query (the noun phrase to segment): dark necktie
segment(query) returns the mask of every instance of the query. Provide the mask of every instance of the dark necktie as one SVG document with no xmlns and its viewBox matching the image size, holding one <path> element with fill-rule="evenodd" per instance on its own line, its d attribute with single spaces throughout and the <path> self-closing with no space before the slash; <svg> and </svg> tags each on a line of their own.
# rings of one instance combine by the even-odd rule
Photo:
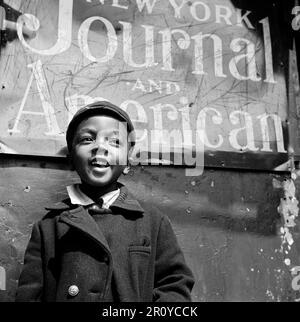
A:
<svg viewBox="0 0 300 322">
<path fill-rule="evenodd" d="M 103 199 L 101 198 L 100 197 L 97 203 L 90 204 L 92 205 L 87 206 L 88 211 L 90 214 L 91 215 L 104 214 L 108 214 L 113 212 L 109 209 L 102 208 L 103 204 Z"/>
</svg>

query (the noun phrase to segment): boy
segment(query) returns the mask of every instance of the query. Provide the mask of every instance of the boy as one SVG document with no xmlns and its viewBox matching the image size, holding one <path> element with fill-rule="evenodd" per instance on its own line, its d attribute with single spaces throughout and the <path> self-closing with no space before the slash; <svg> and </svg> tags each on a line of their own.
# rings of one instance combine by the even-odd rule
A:
<svg viewBox="0 0 300 322">
<path fill-rule="evenodd" d="M 131 196 L 126 187 L 118 182 L 119 175 L 129 173 L 128 159 L 135 143 L 134 127 L 127 113 L 120 108 L 108 102 L 96 102 L 81 109 L 76 113 L 68 127 L 66 136 L 68 148 L 73 165 L 81 179 L 81 183 L 66 188 L 70 197 L 55 207 L 40 221 L 34 225 L 30 241 L 25 254 L 24 267 L 20 277 L 16 301 L 69 301 L 106 302 L 167 301 L 191 301 L 190 295 L 194 282 L 192 273 L 186 264 L 169 221 L 167 217 L 151 209 L 151 213 L 144 210 L 138 201 Z"/>
</svg>

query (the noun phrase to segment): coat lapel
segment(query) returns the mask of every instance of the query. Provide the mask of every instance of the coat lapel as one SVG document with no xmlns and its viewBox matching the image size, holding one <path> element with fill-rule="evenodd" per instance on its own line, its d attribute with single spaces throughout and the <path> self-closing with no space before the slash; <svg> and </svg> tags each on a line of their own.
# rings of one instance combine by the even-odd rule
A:
<svg viewBox="0 0 300 322">
<path fill-rule="evenodd" d="M 100 244 L 108 253 L 110 253 L 110 249 L 103 233 L 95 221 L 84 208 L 81 206 L 75 209 L 63 212 L 60 216 L 59 221 L 65 223 L 71 227 L 77 229 Z"/>
</svg>

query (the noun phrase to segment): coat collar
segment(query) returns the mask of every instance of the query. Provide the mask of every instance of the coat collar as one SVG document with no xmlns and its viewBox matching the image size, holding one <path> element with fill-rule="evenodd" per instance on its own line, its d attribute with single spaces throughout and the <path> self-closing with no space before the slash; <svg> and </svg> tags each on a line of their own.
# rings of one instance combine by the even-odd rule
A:
<svg viewBox="0 0 300 322">
<path fill-rule="evenodd" d="M 82 206 L 72 205 L 69 198 L 64 200 L 51 206 L 46 208 L 47 209 L 54 212 L 59 211 L 58 222 L 62 222 L 68 225 L 64 227 L 60 225 L 59 233 L 59 237 L 61 240 L 68 230 L 67 226 L 77 229 L 91 238 L 99 244 L 110 255 L 110 249 L 106 239 L 102 231 L 98 226 L 93 218 L 88 213 L 86 209 Z M 110 209 L 115 210 L 122 212 L 126 212 L 130 213 L 130 216 L 143 216 L 144 210 L 141 206 L 138 201 L 133 198 L 130 194 L 128 190 L 123 184 L 119 184 L 120 192 L 118 197 L 115 202 L 111 205 Z"/>
<path fill-rule="evenodd" d="M 110 209 L 115 210 L 113 209 L 119 210 L 123 210 L 134 213 L 136 215 L 143 215 L 144 211 L 144 210 L 138 201 L 130 194 L 128 190 L 123 184 L 119 183 L 120 193 L 118 197 L 115 201 L 110 207 Z"/>
<path fill-rule="evenodd" d="M 130 193 L 124 184 L 118 183 L 118 187 L 120 188 L 120 193 L 118 197 L 113 203 L 110 207 L 110 209 L 114 210 L 118 210 L 132 213 L 132 215 L 136 215 L 140 216 L 144 214 L 144 210 L 140 204 Z M 46 207 L 46 210 L 50 210 L 65 211 L 81 208 L 75 205 L 72 205 L 69 198 L 66 198 L 66 199 Z"/>
</svg>

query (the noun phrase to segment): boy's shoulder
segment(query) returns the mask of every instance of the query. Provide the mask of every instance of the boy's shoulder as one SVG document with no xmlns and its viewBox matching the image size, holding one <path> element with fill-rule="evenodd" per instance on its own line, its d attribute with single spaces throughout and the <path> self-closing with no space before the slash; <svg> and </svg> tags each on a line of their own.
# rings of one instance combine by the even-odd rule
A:
<svg viewBox="0 0 300 322">
<path fill-rule="evenodd" d="M 122 204 L 121 202 L 121 207 L 127 207 L 124 205 L 129 205 L 131 206 L 127 209 L 130 211 L 135 211 L 140 212 L 140 213 L 144 218 L 148 218 L 148 216 L 151 221 L 159 221 L 164 217 L 166 217 L 155 204 L 150 200 L 140 199 L 136 197 L 134 193 L 132 193 L 123 183 L 120 187 L 120 198 L 124 198 Z M 114 207 L 116 204 L 115 202 Z"/>
</svg>

